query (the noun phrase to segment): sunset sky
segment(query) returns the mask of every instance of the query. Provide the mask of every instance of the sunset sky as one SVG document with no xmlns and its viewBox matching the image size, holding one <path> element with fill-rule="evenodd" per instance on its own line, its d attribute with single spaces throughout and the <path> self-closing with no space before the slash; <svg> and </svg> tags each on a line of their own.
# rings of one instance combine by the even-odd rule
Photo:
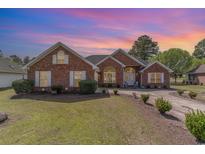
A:
<svg viewBox="0 0 205 154">
<path fill-rule="evenodd" d="M 35 56 L 55 43 L 60 41 L 65 44 L 74 49 L 84 56 L 92 54 L 109 54 L 118 48 L 122 48 L 126 50 L 130 49 L 134 41 L 140 36 L 146 34 L 153 38 L 153 40 L 159 42 L 160 51 L 175 47 L 185 49 L 192 53 L 196 43 L 205 38 L 205 9 L 0 9 L 0 49 L 7 55 L 15 54 L 21 56 Z"/>
</svg>

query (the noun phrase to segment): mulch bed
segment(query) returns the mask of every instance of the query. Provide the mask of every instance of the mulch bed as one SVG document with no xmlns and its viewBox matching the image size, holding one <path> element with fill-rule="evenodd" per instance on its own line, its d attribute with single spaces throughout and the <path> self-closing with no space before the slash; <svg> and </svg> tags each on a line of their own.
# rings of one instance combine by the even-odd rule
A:
<svg viewBox="0 0 205 154">
<path fill-rule="evenodd" d="M 11 99 L 29 99 L 43 101 L 47 101 L 64 102 L 70 102 L 68 103 L 83 101 L 95 99 L 98 99 L 110 97 L 110 95 L 108 94 L 99 93 L 91 94 L 81 95 L 83 94 L 55 94 L 55 95 L 48 93 L 43 93 L 45 94 L 39 93 L 33 93 L 29 94 L 21 94 L 12 96 Z"/>
<path fill-rule="evenodd" d="M 148 123 L 150 123 L 154 130 L 154 132 L 161 135 L 164 144 L 198 144 L 194 136 L 191 134 L 189 132 L 186 128 L 184 122 L 181 121 L 176 117 L 170 114 L 167 114 L 161 115 L 153 105 L 148 102 L 149 103 L 145 104 L 139 99 L 135 99 L 134 97 L 124 95 L 127 97 L 131 99 L 136 105 L 136 106 L 143 117 Z"/>
</svg>

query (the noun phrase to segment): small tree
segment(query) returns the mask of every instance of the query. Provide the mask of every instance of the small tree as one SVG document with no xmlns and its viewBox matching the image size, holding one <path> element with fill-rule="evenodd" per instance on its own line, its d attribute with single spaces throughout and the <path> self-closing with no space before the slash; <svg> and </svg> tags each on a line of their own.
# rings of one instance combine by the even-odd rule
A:
<svg viewBox="0 0 205 154">
<path fill-rule="evenodd" d="M 143 35 L 139 37 L 134 43 L 131 49 L 128 53 L 133 56 L 139 58 L 144 59 L 142 60 L 147 60 L 154 55 L 156 55 L 159 51 L 158 43 L 153 41 L 152 38 L 146 35 Z"/>
<path fill-rule="evenodd" d="M 193 56 L 200 59 L 205 58 L 205 39 L 204 39 L 199 42 L 198 43 L 195 47 L 195 49 L 193 53 Z"/>
</svg>

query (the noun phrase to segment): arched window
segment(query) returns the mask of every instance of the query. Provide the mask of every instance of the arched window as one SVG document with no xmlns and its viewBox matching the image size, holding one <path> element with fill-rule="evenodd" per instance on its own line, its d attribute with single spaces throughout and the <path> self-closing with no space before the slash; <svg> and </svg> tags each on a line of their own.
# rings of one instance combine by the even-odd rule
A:
<svg viewBox="0 0 205 154">
<path fill-rule="evenodd" d="M 114 67 L 110 66 L 109 66 L 105 68 L 104 71 L 104 83 L 116 83 L 116 71 Z"/>
<path fill-rule="evenodd" d="M 135 73 L 135 69 L 131 67 L 127 67 L 126 69 L 125 67 L 125 72 L 131 73 Z"/>
<path fill-rule="evenodd" d="M 64 64 L 64 58 L 65 54 L 64 56 L 64 50 L 63 52 L 62 50 L 58 52 L 57 55 L 57 64 Z"/>
</svg>

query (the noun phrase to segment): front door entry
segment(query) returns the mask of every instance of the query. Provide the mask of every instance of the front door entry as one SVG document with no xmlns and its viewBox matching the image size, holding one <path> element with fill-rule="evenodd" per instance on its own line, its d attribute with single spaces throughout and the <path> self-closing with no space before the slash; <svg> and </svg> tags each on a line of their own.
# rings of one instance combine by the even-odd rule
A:
<svg viewBox="0 0 205 154">
<path fill-rule="evenodd" d="M 134 85 L 135 83 L 136 77 L 135 76 L 136 72 L 135 74 L 135 69 L 131 67 L 127 67 L 125 70 L 124 75 L 124 81 L 129 85 Z"/>
</svg>

